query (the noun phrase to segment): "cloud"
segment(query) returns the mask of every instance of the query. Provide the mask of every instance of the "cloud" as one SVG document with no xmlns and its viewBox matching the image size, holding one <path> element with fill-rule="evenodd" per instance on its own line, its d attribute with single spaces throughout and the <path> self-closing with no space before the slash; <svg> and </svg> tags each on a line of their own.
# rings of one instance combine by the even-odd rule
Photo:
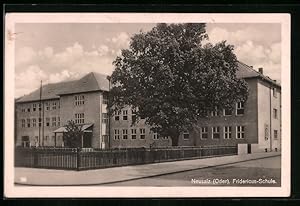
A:
<svg viewBox="0 0 300 206">
<path fill-rule="evenodd" d="M 259 66 L 264 68 L 264 74 L 280 82 L 281 78 L 281 50 L 280 48 L 281 44 L 279 43 L 275 43 L 271 45 L 268 47 L 253 43 L 253 42 L 248 40 L 244 44 L 240 44 L 242 45 L 236 47 L 235 51 L 234 51 L 240 61 L 244 62 L 249 65 L 253 66 L 254 69 L 258 70 Z"/>
<path fill-rule="evenodd" d="M 253 66 L 254 69 L 258 70 L 259 66 L 264 68 L 264 74 L 268 76 L 273 79 L 280 81 L 281 77 L 281 44 L 275 36 L 267 36 L 264 29 L 260 30 L 249 26 L 239 30 L 234 31 L 230 31 L 224 28 L 217 27 L 213 28 L 208 32 L 209 38 L 209 42 L 214 44 L 221 41 L 226 40 L 228 44 L 234 45 L 234 52 L 239 60 L 249 65 Z"/>
<path fill-rule="evenodd" d="M 28 47 L 24 47 L 16 51 L 16 55 L 15 57 L 16 61 L 16 65 L 24 64 L 28 63 L 32 61 L 36 58 L 37 54 L 33 49 L 34 48 Z"/>
<path fill-rule="evenodd" d="M 130 36 L 125 32 L 121 32 L 116 36 L 111 38 L 105 39 L 109 42 L 111 42 L 117 46 L 117 47 L 122 48 L 127 48 L 129 46 L 130 40 Z"/>
<path fill-rule="evenodd" d="M 104 56 L 108 54 L 109 52 L 109 47 L 105 45 L 100 45 L 98 49 L 98 51 L 100 56 Z"/>
<path fill-rule="evenodd" d="M 38 51 L 35 51 L 29 47 L 20 48 L 16 57 L 16 96 L 27 94 L 38 88 L 41 79 L 45 83 L 54 83 L 69 80 L 78 79 L 89 72 L 97 72 L 105 74 L 111 74 L 113 70 L 112 62 L 114 61 L 117 55 L 116 52 L 121 50 L 115 44 L 124 44 L 126 39 L 124 35 L 118 35 L 112 44 L 114 46 L 103 45 L 95 46 L 90 50 L 86 50 L 78 41 L 71 45 L 60 51 L 55 52 L 52 47 L 48 46 Z"/>
<path fill-rule="evenodd" d="M 51 58 L 53 55 L 54 51 L 52 47 L 47 47 L 42 50 L 38 52 L 38 54 L 40 57 Z"/>
<path fill-rule="evenodd" d="M 275 63 L 280 63 L 281 61 L 281 44 L 279 43 L 275 43 L 271 45 L 271 50 L 269 54 L 269 56 L 270 60 L 274 62 Z"/>
<path fill-rule="evenodd" d="M 15 93 L 16 97 L 21 96 L 25 94 L 27 94 L 38 88 L 40 84 L 40 81 L 43 80 L 44 82 L 47 81 L 47 74 L 43 71 L 42 71 L 38 65 L 30 65 L 22 72 L 18 74 L 16 74 L 15 79 L 16 89 Z"/>
<path fill-rule="evenodd" d="M 280 40 L 274 35 L 266 35 L 266 29 L 268 28 L 262 28 L 258 29 L 258 27 L 248 26 L 247 26 L 242 29 L 231 31 L 227 29 L 220 27 L 215 27 L 208 31 L 209 38 L 210 42 L 214 43 L 219 42 L 225 40 L 229 43 L 234 45 L 242 43 L 246 41 L 250 40 L 256 43 L 272 43 L 277 42 Z"/>
<path fill-rule="evenodd" d="M 71 72 L 67 70 L 64 70 L 59 73 L 50 74 L 49 78 L 48 79 L 48 83 L 55 83 L 63 81 L 67 81 L 72 80 L 79 79 L 82 74 L 74 72 Z"/>
</svg>

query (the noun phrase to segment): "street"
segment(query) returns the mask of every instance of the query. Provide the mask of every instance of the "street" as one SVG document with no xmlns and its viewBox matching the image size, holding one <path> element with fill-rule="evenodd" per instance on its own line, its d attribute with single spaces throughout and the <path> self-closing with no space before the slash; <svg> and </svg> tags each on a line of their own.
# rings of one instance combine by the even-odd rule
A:
<svg viewBox="0 0 300 206">
<path fill-rule="evenodd" d="M 156 177 L 144 178 L 136 180 L 132 180 L 126 181 L 110 184 L 104 184 L 107 186 L 249 186 L 269 186 L 280 186 L 280 180 L 281 174 L 280 170 L 281 160 L 281 156 L 276 156 L 262 159 L 254 160 L 238 163 L 231 164 L 224 166 L 219 166 L 208 168 L 200 169 L 172 174 L 161 175 Z"/>
</svg>

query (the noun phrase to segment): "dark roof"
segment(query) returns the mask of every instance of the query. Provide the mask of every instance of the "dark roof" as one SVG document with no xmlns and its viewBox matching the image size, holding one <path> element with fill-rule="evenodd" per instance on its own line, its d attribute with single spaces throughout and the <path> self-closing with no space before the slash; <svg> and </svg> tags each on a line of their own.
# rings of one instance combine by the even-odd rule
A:
<svg viewBox="0 0 300 206">
<path fill-rule="evenodd" d="M 42 100 L 53 99 L 58 99 L 60 95 L 72 94 L 79 93 L 95 91 L 109 91 L 109 81 L 107 80 L 107 76 L 96 72 L 91 72 L 81 78 L 81 79 L 73 81 L 63 82 L 44 85 L 42 89 Z M 258 77 L 276 86 L 281 87 L 278 83 L 266 76 L 256 71 L 251 67 L 241 62 L 238 62 L 238 69 L 236 74 L 238 78 L 245 78 L 243 79 Z M 38 89 L 29 94 L 22 97 L 16 99 L 16 102 L 23 102 L 40 101 L 40 87 Z"/>
<path fill-rule="evenodd" d="M 267 76 L 264 75 L 257 71 L 253 69 L 254 68 L 243 63 L 238 61 L 238 69 L 236 73 L 237 78 L 241 78 L 245 79 L 249 78 L 253 78 L 257 77 L 262 79 L 270 83 L 279 87 L 281 87 L 281 85 Z"/>
<path fill-rule="evenodd" d="M 99 74 L 99 73 L 92 72 L 79 79 L 79 80 L 63 82 L 55 83 L 51 84 L 43 85 L 42 90 L 42 100 L 53 99 L 58 99 L 60 95 L 78 93 L 96 91 L 108 91 L 109 87 L 109 84 L 107 78 L 106 80 L 106 75 Z M 15 101 L 20 102 L 24 102 L 39 101 L 40 99 L 40 88 L 38 88 L 38 89 L 29 94 L 19 98 Z"/>
<path fill-rule="evenodd" d="M 69 87 L 57 93 L 59 95 L 72 94 L 76 93 L 80 93 L 94 91 L 100 91 L 98 90 L 104 91 L 108 91 L 109 89 L 109 83 L 107 79 L 107 76 L 105 75 L 93 72 L 90 73 L 80 79 L 76 81 Z"/>
</svg>

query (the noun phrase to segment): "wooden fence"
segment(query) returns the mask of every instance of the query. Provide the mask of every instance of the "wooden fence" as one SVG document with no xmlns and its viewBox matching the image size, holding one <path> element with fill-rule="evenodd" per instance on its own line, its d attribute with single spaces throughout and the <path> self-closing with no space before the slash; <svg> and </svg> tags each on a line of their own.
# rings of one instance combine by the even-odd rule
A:
<svg viewBox="0 0 300 206">
<path fill-rule="evenodd" d="M 103 150 L 84 149 L 76 148 L 15 148 L 15 166 L 19 167 L 46 168 L 57 169 L 82 170 L 102 168 L 131 165 L 143 164 L 190 159 L 219 156 L 230 155 L 237 155 L 237 146 L 215 146 L 213 147 L 203 147 L 161 148 L 149 149 L 141 148 L 125 149 Z"/>
</svg>

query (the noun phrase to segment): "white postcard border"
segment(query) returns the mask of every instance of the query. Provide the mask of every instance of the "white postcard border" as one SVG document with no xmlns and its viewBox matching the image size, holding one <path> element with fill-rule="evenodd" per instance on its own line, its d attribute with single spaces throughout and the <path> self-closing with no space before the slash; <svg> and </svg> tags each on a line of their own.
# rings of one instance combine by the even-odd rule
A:
<svg viewBox="0 0 300 206">
<path fill-rule="evenodd" d="M 7 13 L 5 17 L 5 110 L 4 133 L 4 184 L 5 197 L 103 197 L 286 197 L 290 195 L 291 175 L 291 140 L 290 123 L 291 117 L 290 113 L 291 97 L 290 79 L 291 69 L 290 59 L 291 39 L 290 14 L 284 13 L 263 14 L 263 13 L 246 14 L 242 13 L 229 14 L 215 13 L 113 13 Z M 281 59 L 283 69 L 281 73 L 282 79 L 282 150 L 281 173 L 281 187 L 174 187 L 129 187 L 87 186 L 40 187 L 36 186 L 15 186 L 14 183 L 13 144 L 14 138 L 14 83 L 15 79 L 14 68 L 14 25 L 17 23 L 73 23 L 156 23 L 161 22 L 172 23 L 195 22 L 218 23 L 281 23 L 282 28 L 281 33 L 282 41 L 281 46 L 282 50 Z"/>
</svg>

